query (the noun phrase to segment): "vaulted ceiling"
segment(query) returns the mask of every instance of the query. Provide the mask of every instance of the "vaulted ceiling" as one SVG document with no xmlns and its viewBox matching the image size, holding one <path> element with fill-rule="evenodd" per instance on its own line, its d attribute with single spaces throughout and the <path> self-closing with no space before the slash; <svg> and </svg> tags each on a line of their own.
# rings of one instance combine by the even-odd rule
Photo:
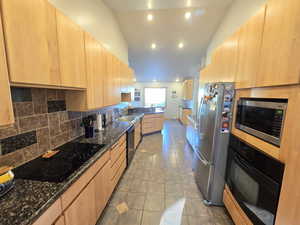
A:
<svg viewBox="0 0 300 225">
<path fill-rule="evenodd" d="M 202 57 L 205 56 L 206 50 L 209 43 L 218 26 L 226 13 L 233 0 L 103 0 L 114 12 L 116 16 L 129 47 L 129 62 L 136 72 L 137 80 L 143 82 L 156 80 L 159 81 L 175 81 L 177 78 L 181 80 L 187 77 L 192 77 L 198 74 Z M 185 12 L 191 12 L 191 17 L 187 20 L 185 17 Z M 148 22 L 147 15 L 153 14 L 153 20 Z M 155 42 L 156 48 L 152 50 L 151 46 Z M 183 43 L 183 48 L 178 47 L 179 43 Z"/>
</svg>

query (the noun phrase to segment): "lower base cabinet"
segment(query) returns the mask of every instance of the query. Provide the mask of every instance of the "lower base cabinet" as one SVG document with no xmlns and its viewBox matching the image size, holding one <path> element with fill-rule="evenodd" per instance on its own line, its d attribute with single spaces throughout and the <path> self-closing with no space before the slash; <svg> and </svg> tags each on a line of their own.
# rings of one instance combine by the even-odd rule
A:
<svg viewBox="0 0 300 225">
<path fill-rule="evenodd" d="M 95 209 L 97 217 L 101 214 L 105 207 L 110 197 L 111 189 L 113 189 L 113 188 L 110 182 L 111 171 L 110 170 L 110 160 L 99 172 L 95 177 L 94 179 L 95 183 Z"/>
<path fill-rule="evenodd" d="M 95 225 L 97 221 L 96 209 L 95 192 L 95 180 L 92 180 L 85 188 L 70 206 L 65 212 L 65 217 L 66 225 Z"/>
<path fill-rule="evenodd" d="M 149 134 L 155 132 L 161 131 L 163 127 L 164 115 L 165 114 L 147 114 L 149 115 L 145 115 L 142 122 L 142 134 Z"/>
<path fill-rule="evenodd" d="M 65 218 L 62 214 L 62 217 L 61 215 L 53 225 L 65 225 Z"/>
</svg>

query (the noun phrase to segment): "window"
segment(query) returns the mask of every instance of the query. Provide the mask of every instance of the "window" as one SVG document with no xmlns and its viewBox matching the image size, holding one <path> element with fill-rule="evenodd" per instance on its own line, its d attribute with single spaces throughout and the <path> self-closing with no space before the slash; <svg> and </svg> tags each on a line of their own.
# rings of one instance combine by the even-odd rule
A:
<svg viewBox="0 0 300 225">
<path fill-rule="evenodd" d="M 166 88 L 145 88 L 145 106 L 150 107 L 162 107 L 162 108 L 166 107 Z"/>
</svg>

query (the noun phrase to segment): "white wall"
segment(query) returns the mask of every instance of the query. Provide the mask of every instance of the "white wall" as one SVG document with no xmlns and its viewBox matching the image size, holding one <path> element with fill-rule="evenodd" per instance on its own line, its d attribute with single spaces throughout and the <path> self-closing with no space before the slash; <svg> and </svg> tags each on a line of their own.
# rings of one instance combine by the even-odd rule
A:
<svg viewBox="0 0 300 225">
<path fill-rule="evenodd" d="M 144 106 L 144 88 L 147 87 L 163 87 L 167 88 L 167 106 L 165 110 L 165 117 L 169 119 L 178 119 L 179 115 L 179 107 L 181 103 L 182 95 L 182 90 L 183 88 L 182 83 L 170 82 L 154 82 L 146 83 L 140 82 L 142 83 L 136 83 L 134 87 L 140 89 L 141 89 L 141 101 L 139 102 L 133 102 L 131 105 L 135 107 Z M 172 97 L 172 91 L 176 91 L 177 95 L 176 99 Z"/>
<path fill-rule="evenodd" d="M 110 9 L 100 0 L 49 0 L 53 5 L 62 11 L 65 15 L 70 17 L 73 21 L 80 25 L 82 28 L 90 33 L 98 40 L 108 49 L 120 59 L 125 63 L 128 64 L 128 46 L 121 31 L 118 23 L 111 9 Z"/>
<path fill-rule="evenodd" d="M 266 0 L 234 0 L 234 1 L 228 11 L 224 18 L 224 19 L 217 30 L 214 35 L 207 50 L 207 56 L 206 63 L 209 64 L 211 55 L 214 49 L 220 45 L 223 41 L 229 37 L 240 27 L 254 15 L 257 13 L 262 6 L 264 4 L 268 1 Z"/>
</svg>

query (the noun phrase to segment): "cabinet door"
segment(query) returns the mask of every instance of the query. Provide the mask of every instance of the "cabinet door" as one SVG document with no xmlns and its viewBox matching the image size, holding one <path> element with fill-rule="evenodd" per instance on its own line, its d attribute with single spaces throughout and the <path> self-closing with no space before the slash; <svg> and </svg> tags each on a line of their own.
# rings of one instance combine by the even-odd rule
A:
<svg viewBox="0 0 300 225">
<path fill-rule="evenodd" d="M 112 55 L 108 52 L 106 50 L 105 54 L 106 62 L 106 73 L 104 77 L 104 105 L 107 106 L 112 105 L 113 103 L 113 85 L 112 64 L 113 66 Z"/>
<path fill-rule="evenodd" d="M 28 0 L 24 1 L 16 0 L 2 0 L 1 2 L 6 43 L 7 54 L 10 74 L 10 81 L 16 83 L 42 85 L 51 85 L 60 86 L 60 76 L 58 58 L 56 23 L 55 8 L 50 5 L 46 0 Z"/>
<path fill-rule="evenodd" d="M 96 216 L 98 217 L 100 216 L 108 201 L 110 197 L 111 189 L 111 176 L 110 172 L 111 172 L 110 162 L 109 162 L 105 164 L 105 165 L 98 173 L 95 177 L 94 179 L 95 183 L 95 200 Z"/>
<path fill-rule="evenodd" d="M 240 31 L 240 35 L 238 53 L 238 64 L 236 76 L 236 89 L 243 88 L 250 88 L 255 87 L 256 83 L 258 69 L 260 58 L 260 53 L 264 26 L 265 12 L 266 7 L 263 7 L 260 11 L 243 26 Z"/>
<path fill-rule="evenodd" d="M 86 58 L 87 80 L 87 109 L 92 109 L 99 108 L 103 106 L 103 80 L 105 61 L 103 55 L 103 50 L 100 44 L 89 34 L 85 32 L 85 42 Z"/>
<path fill-rule="evenodd" d="M 115 57 L 113 57 L 113 76 L 114 82 L 113 80 L 114 89 L 113 87 L 114 97 L 113 104 L 119 104 L 121 99 L 121 95 L 120 84 L 121 86 L 120 79 L 120 61 Z"/>
<path fill-rule="evenodd" d="M 52 225 L 65 225 L 65 219 L 63 215 L 58 218 L 58 220 Z"/>
<path fill-rule="evenodd" d="M 3 36 L 2 23 L 0 17 L 0 101 L 1 105 L 0 110 L 0 126 L 5 125 L 12 124 L 14 121 L 14 115 L 13 111 L 12 104 L 10 89 L 8 77 L 8 73 L 6 61 L 5 50 Z"/>
<path fill-rule="evenodd" d="M 60 66 L 62 86 L 68 87 L 81 88 L 86 88 L 86 71 L 85 58 L 84 37 L 84 33 L 79 26 L 74 23 L 67 17 L 58 11 L 57 12 L 57 28 L 58 40 L 59 52 Z"/>
<path fill-rule="evenodd" d="M 300 0 L 269 0 L 267 4 L 267 9 L 264 30 L 258 76 L 256 86 L 269 86 L 278 85 L 295 84 L 299 83 L 299 77 L 300 65 L 299 61 L 300 55 Z"/>
<path fill-rule="evenodd" d="M 66 225 L 95 225 L 97 220 L 95 205 L 95 184 L 93 180 L 92 180 L 69 207 L 65 212 L 65 219 Z"/>
<path fill-rule="evenodd" d="M 238 61 L 238 48 L 240 35 L 240 31 L 238 30 L 230 37 L 224 42 L 222 49 L 223 52 L 222 57 L 222 71 L 220 71 L 220 78 L 217 82 L 234 82 L 235 80 L 236 73 Z"/>
</svg>

